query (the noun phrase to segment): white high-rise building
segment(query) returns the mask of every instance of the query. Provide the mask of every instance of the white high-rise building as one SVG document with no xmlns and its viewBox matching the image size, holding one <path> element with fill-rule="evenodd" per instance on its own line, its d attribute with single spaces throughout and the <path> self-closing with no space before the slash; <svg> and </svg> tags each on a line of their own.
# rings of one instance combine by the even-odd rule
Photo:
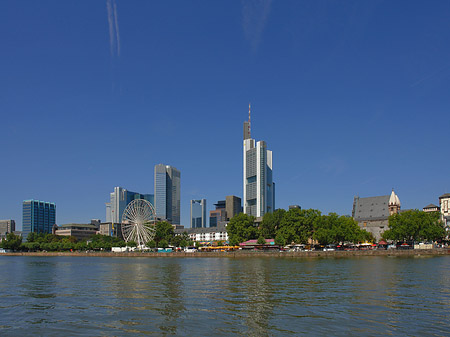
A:
<svg viewBox="0 0 450 337">
<path fill-rule="evenodd" d="M 180 171 L 170 165 L 159 164 L 155 166 L 155 193 L 155 204 L 156 216 L 169 222 L 174 225 L 180 225 Z"/>
<path fill-rule="evenodd" d="M 272 177 L 272 151 L 267 149 L 267 144 L 263 141 L 256 141 L 251 138 L 250 119 L 250 104 L 249 106 L 249 120 L 244 123 L 243 159 L 243 187 L 244 203 L 243 210 L 245 214 L 251 215 L 257 217 L 261 217 L 266 213 L 273 212 L 275 208 L 275 184 Z"/>
</svg>

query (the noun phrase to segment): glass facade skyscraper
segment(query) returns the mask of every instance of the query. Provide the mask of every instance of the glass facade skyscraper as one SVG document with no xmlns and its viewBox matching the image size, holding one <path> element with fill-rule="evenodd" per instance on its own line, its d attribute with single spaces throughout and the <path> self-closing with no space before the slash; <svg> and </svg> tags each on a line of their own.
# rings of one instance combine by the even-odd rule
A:
<svg viewBox="0 0 450 337">
<path fill-rule="evenodd" d="M 110 193 L 110 202 L 106 204 L 106 222 L 121 223 L 123 213 L 128 204 L 132 201 L 136 199 L 143 199 L 148 201 L 154 206 L 154 194 L 142 194 L 135 192 L 129 191 L 121 187 L 115 187 L 114 192 Z"/>
<path fill-rule="evenodd" d="M 250 109 L 249 111 L 249 121 L 244 123 L 243 159 L 243 187 L 244 203 L 243 210 L 245 214 L 251 215 L 257 217 L 261 217 L 266 213 L 275 211 L 275 184 L 272 177 L 272 151 L 267 149 L 267 144 L 263 141 L 256 142 L 250 135 Z"/>
<path fill-rule="evenodd" d="M 191 228 L 206 228 L 207 221 L 206 216 L 206 199 L 202 199 L 200 200 L 191 200 L 190 204 L 191 220 Z"/>
<path fill-rule="evenodd" d="M 22 232 L 22 236 L 25 241 L 29 233 L 33 232 L 36 233 L 52 233 L 52 229 L 56 222 L 56 204 L 54 203 L 47 202 L 35 200 L 23 200 L 23 213 Z"/>
<path fill-rule="evenodd" d="M 166 220 L 172 224 L 179 225 L 180 221 L 180 171 L 170 165 L 159 164 L 155 165 L 154 174 L 155 202 L 156 217 Z"/>
</svg>

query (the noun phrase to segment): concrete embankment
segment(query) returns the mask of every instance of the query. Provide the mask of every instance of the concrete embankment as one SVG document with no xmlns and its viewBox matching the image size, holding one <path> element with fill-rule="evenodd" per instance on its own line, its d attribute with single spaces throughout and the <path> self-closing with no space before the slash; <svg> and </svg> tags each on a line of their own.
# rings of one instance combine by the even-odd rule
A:
<svg viewBox="0 0 450 337">
<path fill-rule="evenodd" d="M 338 258 L 368 256 L 388 256 L 392 257 L 415 256 L 427 256 L 450 255 L 450 248 L 443 249 L 397 250 L 367 250 L 345 251 L 312 251 L 290 252 L 286 251 L 282 252 L 264 251 L 242 251 L 220 252 L 199 252 L 191 253 L 179 252 L 165 253 L 143 252 L 125 252 L 121 253 L 103 252 L 24 252 L 6 253 L 0 254 L 0 256 L 49 256 L 96 257 L 163 257 L 167 258 L 172 257 L 180 257 L 203 258 L 214 257 L 237 258 L 260 257 L 306 258 Z"/>
</svg>

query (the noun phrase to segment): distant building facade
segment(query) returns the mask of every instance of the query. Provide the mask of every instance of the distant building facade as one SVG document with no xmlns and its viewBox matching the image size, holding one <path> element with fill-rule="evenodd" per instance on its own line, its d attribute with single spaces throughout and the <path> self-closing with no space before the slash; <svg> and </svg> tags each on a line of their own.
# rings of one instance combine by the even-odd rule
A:
<svg viewBox="0 0 450 337">
<path fill-rule="evenodd" d="M 226 228 L 226 225 L 222 224 L 216 227 L 199 228 L 175 229 L 175 234 L 180 235 L 186 232 L 189 236 L 190 240 L 197 242 L 211 242 L 209 243 L 220 241 L 228 241 L 228 236 Z"/>
<path fill-rule="evenodd" d="M 180 225 L 181 212 L 180 201 L 180 171 L 170 165 L 159 164 L 154 167 L 154 178 L 155 208 L 157 217 L 166 220 L 172 224 L 176 225 Z"/>
<path fill-rule="evenodd" d="M 143 199 L 148 201 L 154 206 L 154 194 L 142 194 L 135 192 L 129 191 L 121 187 L 115 187 L 114 192 L 110 193 L 110 202 L 106 203 L 106 222 L 121 223 L 123 213 L 127 206 L 130 202 L 136 199 Z"/>
<path fill-rule="evenodd" d="M 391 195 L 361 198 L 357 197 L 354 198 L 352 214 L 353 219 L 358 222 L 359 227 L 373 234 L 378 241 L 381 237 L 383 232 L 388 229 L 388 219 L 390 215 L 400 213 L 401 204 L 397 194 L 396 195 L 393 189 Z"/>
<path fill-rule="evenodd" d="M 6 238 L 6 235 L 15 231 L 15 221 L 11 219 L 7 220 L 0 220 L 0 241 Z"/>
<path fill-rule="evenodd" d="M 29 233 L 52 233 L 52 229 L 56 222 L 56 204 L 49 202 L 34 200 L 23 200 L 23 211 L 22 234 L 23 239 L 26 240 Z"/>
<path fill-rule="evenodd" d="M 215 205 L 215 210 L 211 210 L 209 214 L 210 216 L 210 227 L 216 227 L 221 224 L 224 224 L 236 215 L 242 212 L 241 199 L 242 198 L 232 195 L 228 196 L 227 195 L 225 200 L 219 200 Z"/>
<path fill-rule="evenodd" d="M 243 194 L 244 198 L 243 203 L 243 210 L 245 214 L 251 215 L 257 217 L 261 217 L 266 213 L 274 212 L 275 207 L 275 184 L 273 181 L 273 172 L 272 151 L 268 150 L 266 142 L 262 141 L 257 142 L 251 138 L 250 113 L 250 104 L 249 106 L 249 120 L 244 123 L 243 158 Z"/>
<path fill-rule="evenodd" d="M 440 212 L 440 207 L 436 205 L 432 204 L 430 204 L 426 206 L 423 208 L 424 213 L 425 212 Z"/>
<path fill-rule="evenodd" d="M 226 200 L 221 200 L 214 204 L 216 210 L 212 210 L 209 212 L 210 220 L 210 226 L 208 227 L 216 227 L 226 222 L 227 218 L 226 213 Z"/>
<path fill-rule="evenodd" d="M 441 219 L 446 227 L 448 232 L 449 231 L 450 223 L 450 193 L 442 194 L 439 198 L 440 205 Z"/>
<path fill-rule="evenodd" d="M 90 238 L 94 235 L 98 233 L 98 230 L 95 224 L 77 224 L 73 223 L 71 224 L 65 224 L 57 227 L 54 233 L 55 235 L 64 236 L 72 236 L 79 240 L 86 240 Z"/>
<path fill-rule="evenodd" d="M 191 213 L 190 222 L 190 227 L 193 228 L 205 228 L 207 227 L 206 208 L 206 199 L 203 199 L 199 200 L 191 200 L 190 203 L 190 215 Z"/>
<path fill-rule="evenodd" d="M 109 236 L 123 238 L 121 227 L 121 223 L 104 222 L 106 223 L 101 223 L 99 227 L 99 234 Z"/>
<path fill-rule="evenodd" d="M 226 219 L 229 220 L 235 216 L 236 215 L 242 212 L 241 198 L 238 197 L 233 195 L 229 195 L 231 196 L 226 196 L 225 206 L 226 212 Z"/>
</svg>

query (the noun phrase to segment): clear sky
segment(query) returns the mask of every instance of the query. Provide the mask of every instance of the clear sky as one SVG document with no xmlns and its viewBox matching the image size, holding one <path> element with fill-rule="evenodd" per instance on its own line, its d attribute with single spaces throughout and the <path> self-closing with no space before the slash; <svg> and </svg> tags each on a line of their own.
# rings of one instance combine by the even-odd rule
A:
<svg viewBox="0 0 450 337">
<path fill-rule="evenodd" d="M 0 4 L 0 62 L 1 172 L 0 219 L 15 219 L 19 231 L 22 223 L 22 200 L 32 198 L 57 203 L 57 224 L 73 222 L 85 223 L 96 217 L 105 220 L 105 205 L 115 185 L 142 193 L 153 193 L 154 165 L 160 163 L 176 166 L 181 172 L 182 224 L 189 226 L 189 199 L 206 198 L 209 211 L 214 203 L 232 194 L 242 196 L 242 122 L 247 119 L 248 102 L 252 103 L 252 137 L 267 142 L 274 155 L 274 180 L 276 184 L 276 208 L 286 208 L 291 204 L 350 215 L 354 196 L 388 195 L 394 187 L 404 209 L 419 208 L 438 201 L 438 196 L 450 191 L 449 157 L 450 121 L 450 1 L 287 1 L 252 0 L 234 1 L 145 1 L 103 0 L 68 1 L 2 0 Z"/>
</svg>

